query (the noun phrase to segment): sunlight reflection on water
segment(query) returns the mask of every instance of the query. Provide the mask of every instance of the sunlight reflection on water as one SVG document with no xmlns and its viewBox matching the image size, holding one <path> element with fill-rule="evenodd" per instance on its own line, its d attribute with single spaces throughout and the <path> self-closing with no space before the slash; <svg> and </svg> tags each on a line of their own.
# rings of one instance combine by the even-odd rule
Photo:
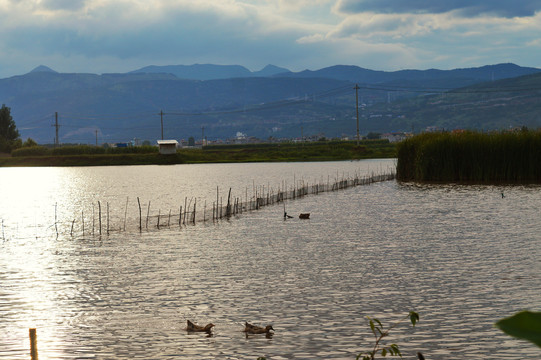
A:
<svg viewBox="0 0 541 360">
<path fill-rule="evenodd" d="M 273 359 L 352 359 L 373 342 L 365 316 L 377 317 L 385 323 L 393 322 L 414 309 L 422 318 L 414 330 L 405 323 L 390 334 L 389 340 L 400 345 L 405 359 L 414 359 L 415 351 L 421 351 L 430 359 L 537 358 L 539 350 L 504 335 L 492 326 L 495 321 L 522 309 L 539 310 L 541 223 L 537 221 L 537 205 L 541 200 L 540 187 L 510 187 L 504 188 L 485 186 L 421 186 L 388 182 L 309 197 L 286 203 L 291 215 L 310 210 L 311 220 L 283 219 L 282 205 L 272 206 L 225 221 L 163 230 L 117 232 L 107 236 L 45 237 L 42 232 L 52 223 L 50 211 L 58 200 L 64 215 L 80 212 L 79 207 L 102 197 L 122 204 L 127 197 L 145 196 L 165 209 L 187 196 L 214 196 L 216 182 L 199 176 L 195 184 L 187 185 L 189 171 L 172 167 L 150 167 L 144 181 L 133 177 L 147 170 L 142 167 L 57 170 L 71 172 L 61 185 L 36 185 L 36 203 L 26 207 L 45 210 L 35 228 L 23 211 L 10 214 L 5 199 L 0 217 L 7 223 L 8 237 L 0 243 L 0 358 L 28 359 L 28 328 L 37 327 L 39 359 L 172 359 L 254 359 L 261 355 Z M 293 177 L 290 164 L 247 164 L 222 166 L 214 174 L 228 173 L 240 180 L 239 189 L 267 182 L 280 184 L 281 165 L 286 177 Z M 294 177 L 328 177 L 322 167 L 334 176 L 340 166 L 352 172 L 370 167 L 362 163 L 301 164 Z M 275 337 L 245 336 L 241 331 L 245 321 L 275 327 Z M 187 318 L 201 324 L 212 322 L 216 325 L 213 337 L 183 332 Z M 212 164 L 198 167 L 204 174 L 211 174 Z M 19 197 L 5 193 L 3 198 L 18 201 Z M 36 178 L 29 169 L 24 175 Z M 224 175 L 225 183 L 235 183 Z M 172 197 L 177 191 L 185 195 Z M 86 185 L 77 182 L 84 177 Z M 31 231 L 22 225 L 30 223 Z M 370 163 L 372 169 L 381 165 Z"/>
</svg>

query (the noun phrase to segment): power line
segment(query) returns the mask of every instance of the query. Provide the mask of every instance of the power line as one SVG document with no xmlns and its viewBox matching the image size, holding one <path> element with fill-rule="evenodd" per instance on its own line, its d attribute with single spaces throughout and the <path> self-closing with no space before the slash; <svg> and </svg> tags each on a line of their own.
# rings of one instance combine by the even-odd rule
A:
<svg viewBox="0 0 541 360">
<path fill-rule="evenodd" d="M 528 92 L 541 91 L 541 87 L 507 87 L 487 88 L 481 89 L 459 88 L 439 88 L 435 87 L 427 88 L 418 87 L 420 88 L 387 85 L 383 86 L 371 85 L 361 85 L 360 88 L 366 90 L 378 91 L 399 92 L 426 93 L 447 93 L 468 94 L 477 93 L 481 94 L 484 93 L 495 93 L 518 92 Z"/>
<path fill-rule="evenodd" d="M 195 112 L 189 112 L 171 111 L 162 114 L 164 115 L 195 116 L 232 114 L 239 113 L 263 111 L 305 103 L 310 103 L 311 101 L 304 99 L 294 98 L 296 99 L 286 99 L 257 105 L 253 105 L 250 107 L 246 107 L 228 110 L 205 111 Z M 309 95 L 309 98 L 325 98 L 342 94 L 350 90 L 350 86 L 344 86 L 337 88 L 328 90 L 318 94 L 313 94 Z"/>
<path fill-rule="evenodd" d="M 63 117 L 78 120 L 98 120 L 111 119 L 120 120 L 118 119 L 128 120 L 138 118 L 143 118 L 152 116 L 156 113 L 148 111 L 147 112 L 127 113 L 111 115 L 112 114 L 107 114 L 99 115 L 99 114 L 92 116 L 83 116 L 79 114 L 62 113 Z"/>
</svg>

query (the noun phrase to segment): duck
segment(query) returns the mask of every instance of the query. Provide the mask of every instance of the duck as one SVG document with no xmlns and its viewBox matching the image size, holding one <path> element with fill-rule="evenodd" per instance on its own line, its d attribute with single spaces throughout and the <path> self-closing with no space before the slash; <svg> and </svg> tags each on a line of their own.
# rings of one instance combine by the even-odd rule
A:
<svg viewBox="0 0 541 360">
<path fill-rule="evenodd" d="M 272 326 L 273 325 L 267 325 L 266 327 L 262 327 L 250 324 L 246 322 L 245 323 L 245 327 L 244 332 L 251 334 L 270 334 L 271 329 L 273 332 L 274 330 Z"/>
<path fill-rule="evenodd" d="M 186 330 L 190 332 L 210 332 L 213 326 L 214 327 L 215 325 L 211 323 L 210 323 L 205 326 L 202 326 L 195 324 L 189 320 L 187 320 L 187 325 Z"/>
</svg>

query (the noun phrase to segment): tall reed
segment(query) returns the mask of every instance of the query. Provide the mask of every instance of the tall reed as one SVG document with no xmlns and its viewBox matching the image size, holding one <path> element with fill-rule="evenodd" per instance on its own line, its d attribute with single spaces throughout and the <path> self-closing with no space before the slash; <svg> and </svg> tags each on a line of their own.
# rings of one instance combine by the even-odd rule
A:
<svg viewBox="0 0 541 360">
<path fill-rule="evenodd" d="M 425 133 L 406 140 L 397 146 L 397 179 L 401 181 L 497 183 L 541 183 L 541 131 L 525 131 L 483 133 L 470 131 L 458 133 Z"/>
</svg>

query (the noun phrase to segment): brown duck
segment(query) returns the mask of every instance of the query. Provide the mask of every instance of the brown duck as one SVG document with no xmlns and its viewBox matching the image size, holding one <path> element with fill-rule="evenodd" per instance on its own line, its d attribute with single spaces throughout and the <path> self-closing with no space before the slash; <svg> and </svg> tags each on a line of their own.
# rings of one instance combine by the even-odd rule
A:
<svg viewBox="0 0 541 360">
<path fill-rule="evenodd" d="M 272 326 L 273 325 L 267 325 L 266 327 L 262 327 L 250 324 L 246 322 L 245 323 L 245 327 L 244 331 L 248 334 L 270 334 L 271 329 L 273 332 L 274 330 Z"/>
<path fill-rule="evenodd" d="M 187 325 L 186 330 L 190 332 L 210 332 L 213 326 L 214 327 L 215 325 L 211 323 L 210 323 L 205 326 L 202 326 L 195 324 L 189 320 L 187 320 Z"/>
</svg>

